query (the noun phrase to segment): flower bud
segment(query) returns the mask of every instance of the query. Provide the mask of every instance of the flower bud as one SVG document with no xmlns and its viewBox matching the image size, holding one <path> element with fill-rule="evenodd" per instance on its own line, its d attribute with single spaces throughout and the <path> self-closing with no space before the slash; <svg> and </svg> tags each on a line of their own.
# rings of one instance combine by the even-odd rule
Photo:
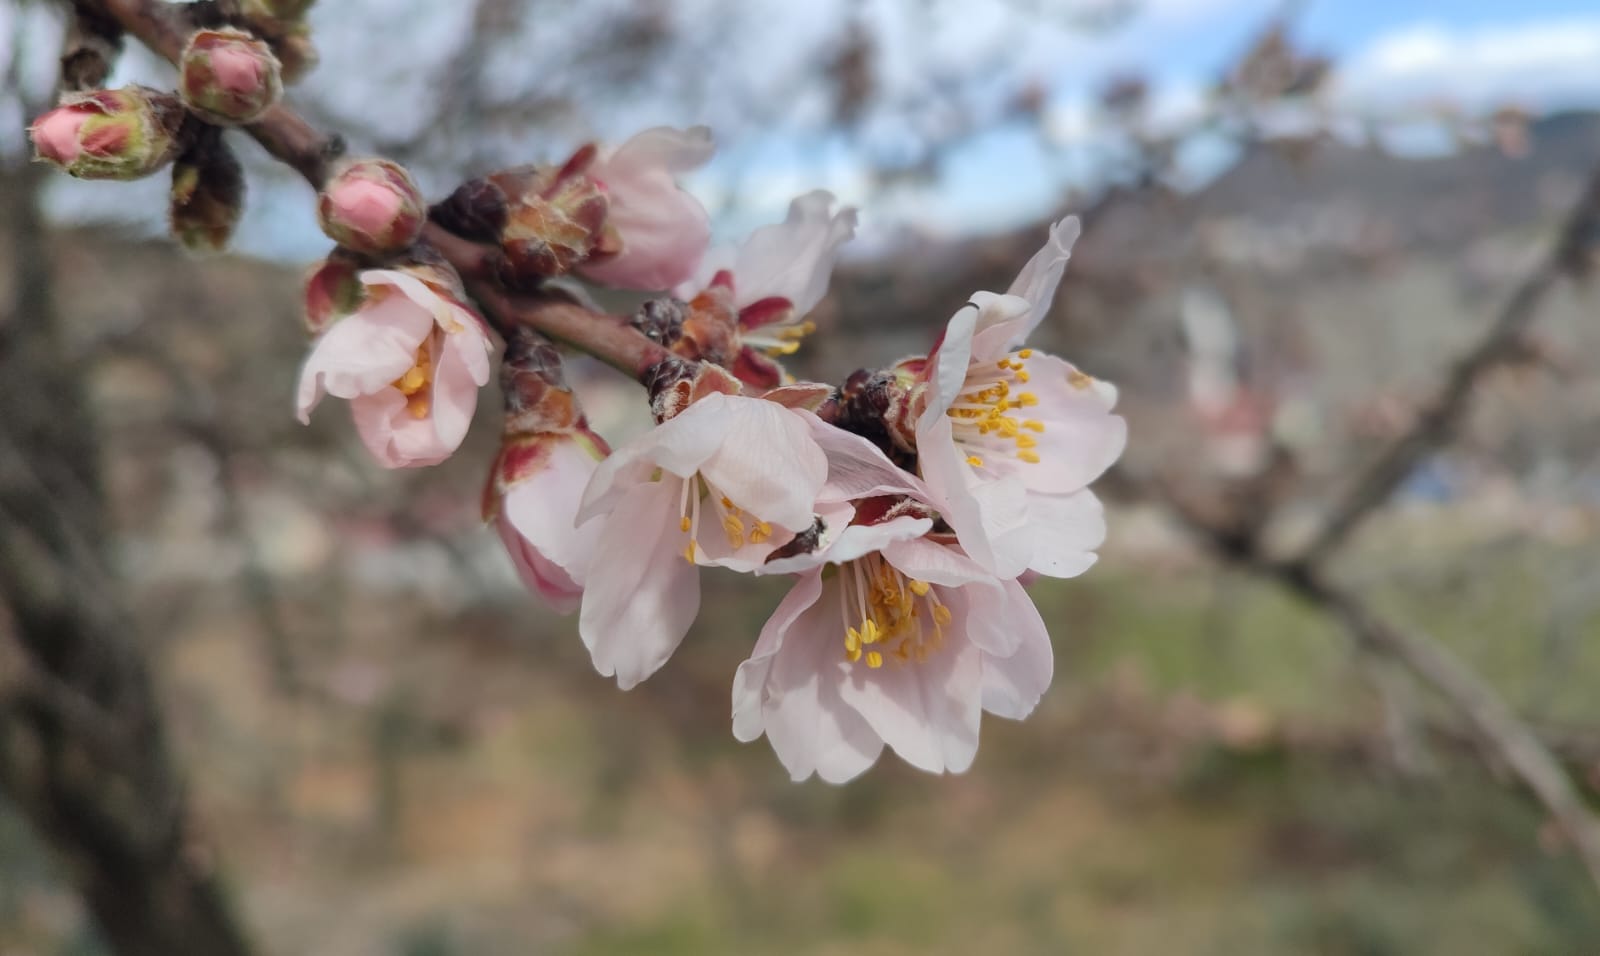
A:
<svg viewBox="0 0 1600 956">
<path fill-rule="evenodd" d="M 267 44 L 240 29 L 222 28 L 199 30 L 191 36 L 180 61 L 179 88 L 186 105 L 207 121 L 225 125 L 248 123 L 257 119 L 277 102 L 282 92 L 279 61 Z"/>
<path fill-rule="evenodd" d="M 365 288 L 360 279 L 361 266 L 346 254 L 337 251 L 311 271 L 306 281 L 304 318 L 307 331 L 314 337 L 320 334 L 334 322 L 357 311 L 365 297 Z"/>
<path fill-rule="evenodd" d="M 74 177 L 89 179 L 130 180 L 150 175 L 171 160 L 178 147 L 177 137 L 186 113 L 176 98 L 142 87 L 132 86 L 117 90 L 103 90 L 66 96 L 61 106 L 38 117 L 29 130 L 39 160 L 50 162 Z"/>
<path fill-rule="evenodd" d="M 218 252 L 225 248 L 242 214 L 246 180 L 239 162 L 227 145 L 214 132 L 211 141 L 182 155 L 174 165 L 169 210 L 170 231 L 187 249 L 200 252 Z"/>
<path fill-rule="evenodd" d="M 318 199 L 318 219 L 324 232 L 341 245 L 356 251 L 374 255 L 397 252 L 410 246 L 419 236 L 426 222 L 426 207 L 422 196 L 405 170 L 393 162 L 380 159 L 365 159 L 349 163 L 328 182 Z"/>
<path fill-rule="evenodd" d="M 445 226 L 466 237 L 498 242 L 504 253 L 504 278 L 511 286 L 532 286 L 547 278 L 565 275 L 572 267 L 602 250 L 608 204 L 602 188 L 585 172 L 597 154 L 593 146 L 583 148 L 562 166 L 522 166 L 465 183 L 436 210 Z"/>
</svg>

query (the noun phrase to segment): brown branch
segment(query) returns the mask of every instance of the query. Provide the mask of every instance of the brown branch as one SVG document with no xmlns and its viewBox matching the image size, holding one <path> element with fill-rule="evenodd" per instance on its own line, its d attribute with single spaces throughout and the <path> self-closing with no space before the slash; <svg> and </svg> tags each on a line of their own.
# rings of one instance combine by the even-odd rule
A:
<svg viewBox="0 0 1600 956">
<path fill-rule="evenodd" d="M 1511 711 L 1499 693 L 1435 639 L 1421 632 L 1399 629 L 1372 611 L 1361 599 L 1324 579 L 1310 567 L 1276 564 L 1255 569 L 1270 574 L 1299 596 L 1343 623 L 1363 646 L 1398 661 L 1450 703 L 1476 734 L 1544 806 L 1572 844 L 1595 884 L 1600 887 L 1600 822 L 1559 761 L 1533 730 Z"/>
<path fill-rule="evenodd" d="M 1298 560 L 1317 565 L 1329 558 L 1366 518 L 1382 506 L 1425 457 L 1449 441 L 1468 410 L 1475 387 L 1487 373 L 1514 356 L 1517 340 L 1539 312 L 1547 296 L 1563 276 L 1582 268 L 1585 250 L 1600 217 L 1600 169 L 1596 170 L 1564 225 L 1556 244 L 1542 262 L 1520 283 L 1476 344 L 1458 359 L 1444 383 L 1411 428 L 1380 454 L 1334 507 Z"/>
<path fill-rule="evenodd" d="M 668 355 L 667 350 L 617 319 L 556 298 L 507 294 L 494 279 L 499 250 L 456 236 L 432 222 L 426 228 L 422 239 L 445 257 L 466 280 L 473 295 L 502 324 L 524 324 L 558 341 L 577 346 L 636 378 Z M 289 106 L 280 103 L 259 121 L 243 128 L 272 155 L 297 171 L 314 188 L 320 188 L 328 174 L 330 161 L 342 152 L 342 140 L 319 133 Z M 173 63 L 180 56 L 189 27 L 181 7 L 149 0 L 102 0 L 104 10 L 135 38 Z"/>
</svg>

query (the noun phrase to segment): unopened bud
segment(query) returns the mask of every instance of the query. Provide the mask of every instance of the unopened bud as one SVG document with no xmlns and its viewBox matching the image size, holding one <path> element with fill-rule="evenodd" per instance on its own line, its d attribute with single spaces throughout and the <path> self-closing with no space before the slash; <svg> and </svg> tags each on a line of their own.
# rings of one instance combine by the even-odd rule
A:
<svg viewBox="0 0 1600 956">
<path fill-rule="evenodd" d="M 345 165 L 325 186 L 318 199 L 318 218 L 323 231 L 342 246 L 360 252 L 377 255 L 401 251 L 414 243 L 426 223 L 426 206 L 419 190 L 402 167 L 388 160 L 362 159 Z"/>
<path fill-rule="evenodd" d="M 201 252 L 216 252 L 225 249 L 242 214 L 245 191 L 245 180 L 241 166 L 230 148 L 213 131 L 213 138 L 203 146 L 191 149 L 179 158 L 174 165 L 169 211 L 171 233 L 187 248 Z"/>
<path fill-rule="evenodd" d="M 470 238 L 499 242 L 504 254 L 504 277 L 512 286 L 528 286 L 569 272 L 573 266 L 593 256 L 605 242 L 608 202 L 601 186 L 585 173 L 597 155 L 593 146 L 579 150 L 564 166 L 520 166 L 468 182 L 436 209 L 446 227 Z"/>
<path fill-rule="evenodd" d="M 132 86 L 117 90 L 102 90 L 66 96 L 61 106 L 38 117 L 29 129 L 38 159 L 52 163 L 74 177 L 89 179 L 131 180 L 151 174 L 169 162 L 175 154 L 185 112 L 176 98 L 142 87 Z"/>
<path fill-rule="evenodd" d="M 313 268 L 306 281 L 304 318 L 307 331 L 315 338 L 336 321 L 356 312 L 365 297 L 365 288 L 359 279 L 360 265 L 347 255 L 336 250 L 326 261 Z"/>
<path fill-rule="evenodd" d="M 245 123 L 256 120 L 277 102 L 282 92 L 279 61 L 267 44 L 240 29 L 222 28 L 199 30 L 191 36 L 180 61 L 179 87 L 185 103 L 205 120 L 223 125 Z"/>
</svg>

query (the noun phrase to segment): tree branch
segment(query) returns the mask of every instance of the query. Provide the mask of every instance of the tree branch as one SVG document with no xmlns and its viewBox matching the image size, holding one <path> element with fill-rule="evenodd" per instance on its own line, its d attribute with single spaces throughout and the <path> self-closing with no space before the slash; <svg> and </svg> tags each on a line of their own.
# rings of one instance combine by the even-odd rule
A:
<svg viewBox="0 0 1600 956">
<path fill-rule="evenodd" d="M 1517 340 L 1538 313 L 1546 297 L 1564 275 L 1583 269 L 1585 250 L 1600 220 L 1600 169 L 1596 170 L 1569 216 L 1556 243 L 1544 260 L 1520 283 L 1478 342 L 1456 362 L 1447 379 L 1411 428 L 1378 456 L 1331 511 L 1298 560 L 1311 564 L 1321 564 L 1390 496 L 1426 456 L 1449 441 L 1468 410 L 1476 384 L 1489 372 L 1513 355 Z"/>
</svg>

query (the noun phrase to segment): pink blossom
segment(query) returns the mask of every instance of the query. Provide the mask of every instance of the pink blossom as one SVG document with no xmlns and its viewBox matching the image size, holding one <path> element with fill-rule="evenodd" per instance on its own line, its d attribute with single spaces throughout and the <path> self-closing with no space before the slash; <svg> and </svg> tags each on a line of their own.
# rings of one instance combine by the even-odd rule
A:
<svg viewBox="0 0 1600 956">
<path fill-rule="evenodd" d="M 600 185 L 609 202 L 607 226 L 615 232 L 622 248 L 613 255 L 583 263 L 578 272 L 591 281 L 622 288 L 653 291 L 669 289 L 692 276 L 709 242 L 709 218 L 699 201 L 679 188 L 676 178 L 705 164 L 714 152 L 709 130 L 702 126 L 684 130 L 659 127 L 641 132 L 592 164 L 586 173 Z"/>
<path fill-rule="evenodd" d="M 797 351 L 803 338 L 815 330 L 815 323 L 806 318 L 824 296 L 841 246 L 855 235 L 856 211 L 848 206 L 835 211 L 835 196 L 819 189 L 792 200 L 786 221 L 754 230 L 738 248 L 724 247 L 712 250 L 702 261 L 694 279 L 679 284 L 674 295 L 699 307 L 729 307 L 736 315 L 737 335 L 733 369 L 747 382 L 758 387 L 773 387 L 784 378 L 774 359 Z M 715 304 L 701 297 L 724 300 Z"/>
<path fill-rule="evenodd" d="M 1120 456 L 1126 441 L 1125 421 L 1113 413 L 1117 390 L 1058 358 L 1019 345 L 1045 316 L 1078 232 L 1077 220 L 1069 218 L 1051 229 L 1049 242 L 1024 268 L 1005 296 L 980 291 L 950 320 L 936 355 L 927 363 L 925 405 L 915 424 L 919 470 L 934 493 L 946 502 L 946 517 L 971 552 L 1004 578 L 1028 569 L 1053 576 L 1073 576 L 1089 568 L 1106 530 L 1099 502 L 1086 487 Z"/>
<path fill-rule="evenodd" d="M 452 292 L 407 273 L 393 270 L 369 270 L 359 274 L 366 296 L 354 313 L 333 323 L 317 340 L 302 369 L 297 400 L 299 417 L 304 423 L 325 394 L 349 400 L 358 433 L 371 454 L 387 468 L 433 465 L 447 458 L 463 440 L 476 405 L 478 390 L 489 381 L 492 343 L 484 321 Z"/>
<path fill-rule="evenodd" d="M 30 129 L 35 146 L 40 157 L 63 166 L 70 164 L 77 158 L 81 149 L 79 139 L 80 132 L 89 114 L 83 109 L 71 105 L 49 111 L 38 118 Z"/>
<path fill-rule="evenodd" d="M 1019 720 L 1031 712 L 1052 678 L 1053 656 L 1043 622 L 1018 582 L 1000 582 L 953 544 L 929 538 L 932 520 L 908 514 L 845 528 L 824 556 L 829 571 L 819 562 L 804 572 L 763 629 L 752 654 L 736 673 L 732 696 L 734 735 L 746 743 L 764 734 L 795 781 L 815 774 L 830 782 L 845 782 L 873 765 L 885 743 L 909 764 L 930 772 L 964 772 L 976 756 L 982 711 Z"/>
<path fill-rule="evenodd" d="M 583 592 L 583 582 L 597 542 L 600 523 L 594 520 L 579 526 L 574 521 L 585 490 L 606 450 L 604 442 L 585 429 L 512 437 L 502 449 L 491 488 L 495 495 L 488 508 L 503 542 L 524 583 L 558 613 L 577 611 Z"/>
<path fill-rule="evenodd" d="M 760 399 L 716 393 L 703 397 L 647 433 L 621 447 L 598 466 L 576 520 L 598 522 L 598 535 L 584 588 L 579 630 L 598 671 L 629 689 L 659 668 L 682 640 L 699 607 L 698 564 L 717 565 L 741 571 L 758 570 L 773 552 L 813 526 L 813 507 L 827 475 L 827 461 L 811 434 L 806 414 Z"/>
</svg>

